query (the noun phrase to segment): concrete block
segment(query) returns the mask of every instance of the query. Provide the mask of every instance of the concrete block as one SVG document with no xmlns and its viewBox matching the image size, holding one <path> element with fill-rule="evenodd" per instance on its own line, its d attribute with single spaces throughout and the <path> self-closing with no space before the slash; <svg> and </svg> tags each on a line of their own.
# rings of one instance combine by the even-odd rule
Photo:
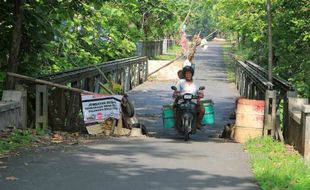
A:
<svg viewBox="0 0 310 190">
<path fill-rule="evenodd" d="M 302 110 L 303 113 L 310 113 L 310 104 L 306 104 L 308 105 L 303 105 Z"/>
<path fill-rule="evenodd" d="M 132 128 L 131 130 L 130 137 L 138 137 L 142 136 L 142 133 L 141 128 Z"/>
<path fill-rule="evenodd" d="M 22 97 L 22 92 L 20 91 L 8 90 L 4 90 L 3 93 L 2 97 L 2 101 L 11 101 L 20 102 Z"/>
<path fill-rule="evenodd" d="M 300 111 L 302 110 L 302 106 L 306 104 L 308 104 L 308 99 L 306 98 L 298 98 L 290 97 L 288 98 L 289 102 L 288 100 L 289 107 L 289 111 L 293 111 L 295 110 Z"/>
</svg>

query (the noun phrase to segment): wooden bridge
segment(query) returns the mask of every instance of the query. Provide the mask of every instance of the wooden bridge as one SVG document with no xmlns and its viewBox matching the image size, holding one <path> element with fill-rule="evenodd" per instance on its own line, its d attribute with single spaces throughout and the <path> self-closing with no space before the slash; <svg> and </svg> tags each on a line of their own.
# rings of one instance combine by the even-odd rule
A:
<svg viewBox="0 0 310 190">
<path fill-rule="evenodd" d="M 310 161 L 310 106 L 307 98 L 297 98 L 297 94 L 293 86 L 286 81 L 278 77 L 274 76 L 272 82 L 268 81 L 268 72 L 258 65 L 250 61 L 245 61 L 235 60 L 235 82 L 241 96 L 250 99 L 265 100 L 264 135 L 271 135 L 279 139 L 295 146 L 297 150 Z M 62 89 L 39 84 L 35 84 L 24 81 L 21 81 L 17 88 L 22 91 L 25 97 L 22 102 L 21 120 L 22 126 L 39 127 L 47 128 L 48 125 L 53 130 L 78 131 L 83 125 L 83 120 L 81 116 L 81 105 L 80 94 Z M 122 93 L 125 93 L 148 79 L 148 61 L 147 57 L 131 57 L 70 70 L 53 74 L 38 77 L 38 79 L 44 80 L 63 85 L 97 93 L 100 93 L 105 84 L 111 80 L 115 83 L 120 84 L 122 88 Z M 282 118 L 283 125 L 282 130 L 280 118 Z M 29 112 L 24 110 L 30 110 Z"/>
</svg>

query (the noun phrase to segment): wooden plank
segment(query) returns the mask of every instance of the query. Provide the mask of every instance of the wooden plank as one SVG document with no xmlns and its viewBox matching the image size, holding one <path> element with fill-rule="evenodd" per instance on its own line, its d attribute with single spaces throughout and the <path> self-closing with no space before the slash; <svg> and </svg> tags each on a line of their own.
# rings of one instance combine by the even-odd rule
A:
<svg viewBox="0 0 310 190">
<path fill-rule="evenodd" d="M 74 88 L 67 86 L 55 83 L 52 82 L 39 79 L 37 79 L 23 75 L 18 74 L 9 72 L 7 72 L 7 76 L 8 75 L 21 79 L 33 82 L 34 83 L 46 85 L 53 86 L 59 88 L 68 90 L 73 91 L 78 93 L 93 94 L 95 93 L 91 92 L 75 88 Z"/>
</svg>

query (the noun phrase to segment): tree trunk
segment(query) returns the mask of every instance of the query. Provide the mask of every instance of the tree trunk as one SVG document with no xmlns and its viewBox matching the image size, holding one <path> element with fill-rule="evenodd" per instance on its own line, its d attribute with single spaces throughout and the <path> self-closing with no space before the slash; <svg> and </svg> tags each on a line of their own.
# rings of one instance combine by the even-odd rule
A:
<svg viewBox="0 0 310 190">
<path fill-rule="evenodd" d="M 23 18 L 22 11 L 22 7 L 21 9 L 22 4 L 22 0 L 14 0 L 14 13 L 13 11 L 14 21 L 12 33 L 11 45 L 9 54 L 8 65 L 7 71 L 16 73 L 18 69 L 19 59 L 18 61 L 19 56 L 21 40 L 22 31 L 21 26 L 22 28 L 22 16 Z M 7 76 L 6 78 L 5 85 L 5 89 L 14 89 L 15 84 L 15 80 L 12 76 Z"/>
</svg>

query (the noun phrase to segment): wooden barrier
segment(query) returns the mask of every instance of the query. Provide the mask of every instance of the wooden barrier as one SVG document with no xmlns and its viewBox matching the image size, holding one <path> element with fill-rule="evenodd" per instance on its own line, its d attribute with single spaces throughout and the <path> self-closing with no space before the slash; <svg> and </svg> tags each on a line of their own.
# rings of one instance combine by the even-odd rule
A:
<svg viewBox="0 0 310 190">
<path fill-rule="evenodd" d="M 24 127 L 23 122 L 25 119 L 25 114 L 21 114 L 21 110 L 23 110 L 25 105 L 24 104 L 24 99 L 23 97 L 25 96 L 23 91 L 5 90 L 3 92 L 2 99 L 0 102 L 0 130 L 1 128 L 10 127 L 19 127 L 17 128 Z"/>
<path fill-rule="evenodd" d="M 81 107 L 80 93 L 89 92 L 99 93 L 106 89 L 104 85 L 108 83 L 121 84 L 122 93 L 125 93 L 146 80 L 148 75 L 148 61 L 146 57 L 133 57 L 131 58 L 126 58 L 93 65 L 52 74 L 39 77 L 36 79 L 31 80 L 33 85 L 38 81 L 45 81 L 44 85 L 36 85 L 35 87 L 27 82 L 28 86 L 28 101 L 30 106 L 27 110 L 30 115 L 28 125 L 29 127 L 44 128 L 50 127 L 52 130 L 75 131 L 83 130 L 83 121 Z M 75 88 L 75 91 L 70 90 Z"/>
<path fill-rule="evenodd" d="M 288 99 L 288 110 L 289 108 L 287 131 L 286 142 L 289 144 L 294 146 L 296 150 L 297 150 L 304 156 L 305 160 L 309 161 L 310 163 L 310 106 L 307 98 L 295 98 L 291 97 L 289 98 Z"/>
</svg>

